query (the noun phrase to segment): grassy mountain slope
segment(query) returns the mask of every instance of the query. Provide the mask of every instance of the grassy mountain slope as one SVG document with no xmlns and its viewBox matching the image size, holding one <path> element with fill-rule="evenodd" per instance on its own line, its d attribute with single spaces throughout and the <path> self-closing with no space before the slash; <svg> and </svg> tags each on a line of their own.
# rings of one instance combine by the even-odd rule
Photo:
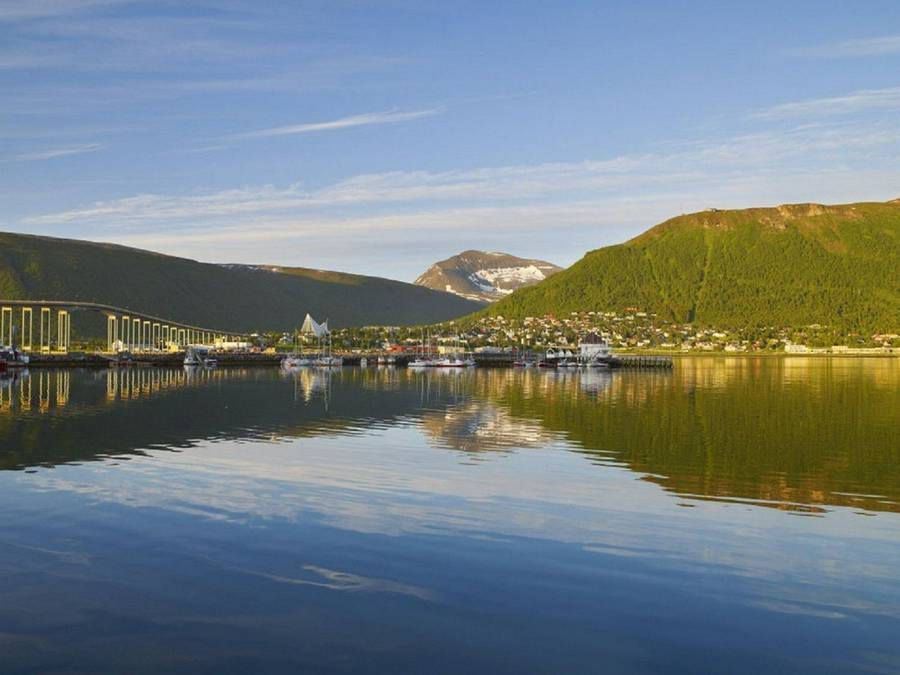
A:
<svg viewBox="0 0 900 675">
<path fill-rule="evenodd" d="M 57 299 L 95 301 L 153 314 L 172 320 L 237 331 L 260 330 L 290 330 L 298 325 L 307 311 L 319 320 L 330 318 L 333 326 L 426 323 L 448 320 L 471 312 L 483 306 L 447 293 L 382 278 L 296 268 L 262 268 L 208 264 L 115 245 L 16 234 L 0 233 L 0 299 Z"/>
<path fill-rule="evenodd" d="M 588 310 L 619 311 L 632 306 L 657 313 L 665 319 L 726 327 L 823 324 L 861 330 L 896 330 L 900 325 L 900 200 L 884 203 L 863 203 L 833 206 L 802 204 L 740 210 L 713 210 L 672 218 L 625 243 L 594 250 L 576 264 L 533 287 L 523 289 L 483 311 L 488 314 L 520 317 Z"/>
</svg>

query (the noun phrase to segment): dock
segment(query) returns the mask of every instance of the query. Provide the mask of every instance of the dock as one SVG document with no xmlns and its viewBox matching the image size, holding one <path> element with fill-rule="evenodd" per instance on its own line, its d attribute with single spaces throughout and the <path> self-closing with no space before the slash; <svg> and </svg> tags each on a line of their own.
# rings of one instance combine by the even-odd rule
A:
<svg viewBox="0 0 900 675">
<path fill-rule="evenodd" d="M 648 368 L 667 369 L 673 368 L 673 360 L 671 356 L 659 355 L 635 355 L 629 354 L 614 356 L 610 362 L 610 366 L 616 368 L 639 368 L 644 369 Z"/>
</svg>

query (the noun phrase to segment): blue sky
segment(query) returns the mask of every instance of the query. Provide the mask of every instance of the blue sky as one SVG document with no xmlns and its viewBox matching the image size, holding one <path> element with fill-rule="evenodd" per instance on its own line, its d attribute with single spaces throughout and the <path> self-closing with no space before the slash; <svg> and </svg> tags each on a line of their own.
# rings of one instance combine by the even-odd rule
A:
<svg viewBox="0 0 900 675">
<path fill-rule="evenodd" d="M 580 2 L 384 0 L 133 2 L 125 0 L 0 0 L 0 229 L 121 243 L 212 262 L 268 263 L 344 270 L 411 280 L 432 262 L 469 248 L 500 250 L 569 265 L 592 248 L 623 241 L 669 216 L 710 207 L 738 207 L 801 201 L 836 202 L 900 198 L 900 2 Z"/>
</svg>

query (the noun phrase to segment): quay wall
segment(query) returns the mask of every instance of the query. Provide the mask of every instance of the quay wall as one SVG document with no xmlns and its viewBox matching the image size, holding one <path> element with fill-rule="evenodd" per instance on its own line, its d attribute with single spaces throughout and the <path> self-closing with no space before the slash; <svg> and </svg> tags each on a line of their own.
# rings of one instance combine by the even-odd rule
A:
<svg viewBox="0 0 900 675">
<path fill-rule="evenodd" d="M 30 367 L 93 367 L 104 368 L 123 364 L 117 364 L 115 357 L 108 354 L 85 352 L 70 352 L 66 354 L 58 353 L 35 353 L 31 355 Z M 278 366 L 285 354 L 257 353 L 216 353 L 219 366 Z M 628 354 L 614 357 L 608 364 L 615 368 L 673 368 L 673 359 L 669 356 L 648 356 Z M 134 354 L 129 365 L 170 367 L 183 365 L 184 352 L 159 353 Z M 513 366 L 513 354 L 474 354 L 476 366 L 484 368 L 509 368 Z M 379 354 L 344 354 L 344 365 L 359 366 L 362 358 L 367 358 L 367 365 L 374 366 Z M 391 355 L 396 366 L 405 367 L 416 357 L 412 354 Z"/>
</svg>

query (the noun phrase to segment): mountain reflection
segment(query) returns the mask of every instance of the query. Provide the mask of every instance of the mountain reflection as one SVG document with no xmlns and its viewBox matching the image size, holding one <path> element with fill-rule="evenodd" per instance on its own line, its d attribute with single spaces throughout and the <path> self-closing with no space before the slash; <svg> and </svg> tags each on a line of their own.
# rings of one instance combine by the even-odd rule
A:
<svg viewBox="0 0 900 675">
<path fill-rule="evenodd" d="M 17 469 L 181 449 L 216 439 L 283 439 L 342 434 L 367 434 L 374 429 L 405 425 L 424 433 L 433 446 L 483 459 L 553 444 L 582 454 L 596 465 L 623 465 L 664 489 L 687 499 L 729 500 L 812 513 L 832 504 L 878 511 L 900 511 L 900 447 L 894 439 L 900 407 L 900 363 L 887 359 L 690 358 L 681 360 L 673 371 L 559 372 L 495 370 L 422 372 L 391 369 L 302 370 L 294 374 L 264 369 L 227 369 L 191 372 L 172 369 L 137 369 L 98 371 L 39 370 L 0 380 L 0 469 Z"/>
</svg>

